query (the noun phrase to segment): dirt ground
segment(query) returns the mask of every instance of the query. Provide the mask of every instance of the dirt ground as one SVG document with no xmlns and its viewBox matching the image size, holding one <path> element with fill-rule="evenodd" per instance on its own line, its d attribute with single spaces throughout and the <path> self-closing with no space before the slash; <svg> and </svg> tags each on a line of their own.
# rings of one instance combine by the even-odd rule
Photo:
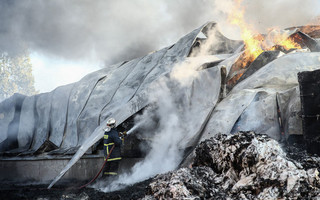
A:
<svg viewBox="0 0 320 200">
<path fill-rule="evenodd" d="M 143 182 L 137 183 L 122 190 L 117 191 L 108 193 L 101 192 L 91 188 L 76 189 L 70 184 L 59 185 L 49 190 L 46 188 L 48 185 L 26 185 L 0 184 L 0 199 L 6 200 L 17 199 L 23 200 L 25 199 L 50 200 L 54 200 L 58 199 L 63 200 L 78 200 L 97 199 L 115 200 L 119 199 L 123 200 L 136 199 L 141 198 L 145 196 L 147 186 L 152 180 L 147 180 Z"/>
</svg>

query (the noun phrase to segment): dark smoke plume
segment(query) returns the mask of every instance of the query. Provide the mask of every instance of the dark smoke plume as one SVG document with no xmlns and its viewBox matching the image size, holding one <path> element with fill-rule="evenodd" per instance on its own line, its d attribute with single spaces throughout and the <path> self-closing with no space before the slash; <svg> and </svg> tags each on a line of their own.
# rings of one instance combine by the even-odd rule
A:
<svg viewBox="0 0 320 200">
<path fill-rule="evenodd" d="M 0 50 L 14 54 L 26 48 L 49 55 L 58 56 L 67 59 L 78 59 L 88 58 L 102 60 L 109 64 L 138 57 L 172 44 L 179 38 L 192 30 L 209 21 L 218 21 L 223 25 L 222 29 L 229 34 L 233 32 L 225 23 L 233 1 L 229 0 L 222 1 L 214 0 L 165 0 L 159 1 L 137 0 L 133 1 L 127 0 L 49 0 L 0 0 Z M 270 1 L 262 0 L 252 1 L 246 0 L 242 3 L 246 6 L 246 18 L 260 30 L 273 26 L 287 26 L 304 24 L 319 13 L 320 4 L 318 0 L 282 0 Z"/>
</svg>

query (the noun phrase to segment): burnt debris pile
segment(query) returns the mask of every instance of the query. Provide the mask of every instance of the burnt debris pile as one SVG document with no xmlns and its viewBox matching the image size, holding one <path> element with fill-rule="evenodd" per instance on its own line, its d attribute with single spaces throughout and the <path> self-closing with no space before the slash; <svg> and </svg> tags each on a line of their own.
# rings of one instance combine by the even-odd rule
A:
<svg viewBox="0 0 320 200">
<path fill-rule="evenodd" d="M 149 184 L 149 192 L 145 199 L 166 199 L 170 198 L 179 199 L 205 199 L 209 198 L 234 199 L 266 199 L 289 198 L 320 198 L 320 181 L 318 176 L 319 162 L 319 158 L 313 157 L 302 153 L 296 149 L 288 149 L 288 154 L 282 149 L 280 144 L 266 135 L 259 135 L 252 132 L 240 132 L 233 135 L 217 135 L 200 143 L 196 150 L 196 156 L 193 162 L 192 168 L 184 168 L 157 176 L 152 183 Z"/>
</svg>

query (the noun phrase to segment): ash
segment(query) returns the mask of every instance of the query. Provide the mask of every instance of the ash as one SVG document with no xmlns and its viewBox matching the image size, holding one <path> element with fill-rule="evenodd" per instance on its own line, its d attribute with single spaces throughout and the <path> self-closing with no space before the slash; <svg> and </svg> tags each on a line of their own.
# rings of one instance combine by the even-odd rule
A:
<svg viewBox="0 0 320 200">
<path fill-rule="evenodd" d="M 144 197 L 146 193 L 147 186 L 151 180 L 149 179 L 132 185 L 124 189 L 112 192 L 106 193 L 90 188 L 77 189 L 74 182 L 70 183 L 64 183 L 60 185 L 59 184 L 52 188 L 47 190 L 47 185 L 11 185 L 0 183 L 0 199 L 7 200 L 25 199 L 29 200 L 33 199 L 42 200 L 89 200 L 93 199 L 102 200 L 125 200 L 138 199 Z M 85 184 L 86 182 L 79 183 L 78 182 L 79 186 Z"/>
<path fill-rule="evenodd" d="M 204 141 L 199 144 L 196 150 L 196 155 L 191 168 L 182 168 L 165 174 L 159 175 L 149 184 L 147 194 L 143 199 L 252 199 L 276 199 L 280 198 L 299 199 L 320 199 L 320 181 L 318 176 L 319 172 L 320 160 L 318 156 L 309 155 L 302 149 L 293 145 L 283 148 L 281 144 L 265 135 L 259 135 L 252 132 L 240 132 L 233 135 L 224 135 L 220 134 L 214 137 Z"/>
</svg>

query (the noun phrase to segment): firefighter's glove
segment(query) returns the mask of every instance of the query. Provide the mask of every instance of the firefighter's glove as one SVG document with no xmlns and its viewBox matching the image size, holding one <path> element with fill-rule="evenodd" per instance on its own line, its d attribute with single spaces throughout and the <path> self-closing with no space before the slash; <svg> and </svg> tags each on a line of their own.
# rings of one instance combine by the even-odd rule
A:
<svg viewBox="0 0 320 200">
<path fill-rule="evenodd" d="M 125 132 L 120 132 L 119 135 L 121 138 L 124 138 L 127 134 L 126 130 Z"/>
</svg>

